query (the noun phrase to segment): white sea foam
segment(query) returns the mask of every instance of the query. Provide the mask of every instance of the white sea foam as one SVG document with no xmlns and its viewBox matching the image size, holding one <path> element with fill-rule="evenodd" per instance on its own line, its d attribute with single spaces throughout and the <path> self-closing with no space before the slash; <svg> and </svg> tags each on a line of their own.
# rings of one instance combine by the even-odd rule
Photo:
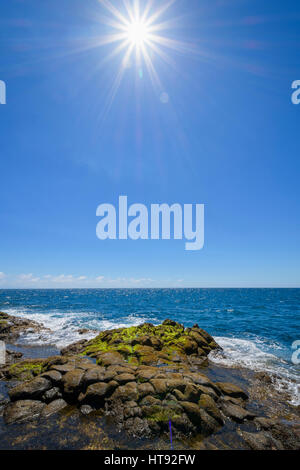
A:
<svg viewBox="0 0 300 470">
<path fill-rule="evenodd" d="M 226 337 L 215 337 L 216 342 L 224 349 L 220 352 L 216 351 L 211 352 L 209 356 L 210 360 L 221 365 L 230 366 L 241 366 L 259 372 L 263 371 L 270 374 L 275 387 L 279 390 L 287 392 L 291 396 L 290 403 L 296 406 L 300 405 L 299 374 L 287 361 L 269 352 L 263 350 L 264 341 L 259 338 L 255 340 Z M 272 349 L 282 349 L 279 345 L 275 343 L 271 345 Z"/>
<path fill-rule="evenodd" d="M 136 326 L 146 321 L 145 318 L 133 315 L 130 315 L 121 321 L 115 320 L 110 320 L 103 318 L 97 318 L 91 319 L 91 313 L 87 312 L 69 312 L 59 313 L 55 311 L 44 313 L 35 313 L 26 309 L 17 309 L 11 308 L 5 310 L 8 314 L 38 322 L 50 330 L 50 331 L 45 330 L 37 333 L 31 331 L 22 333 L 18 341 L 21 344 L 32 344 L 40 346 L 45 345 L 52 345 L 60 349 L 74 342 L 84 339 L 91 339 L 97 335 L 99 331 L 117 328 Z M 84 328 L 91 330 L 81 335 L 78 330 Z"/>
</svg>

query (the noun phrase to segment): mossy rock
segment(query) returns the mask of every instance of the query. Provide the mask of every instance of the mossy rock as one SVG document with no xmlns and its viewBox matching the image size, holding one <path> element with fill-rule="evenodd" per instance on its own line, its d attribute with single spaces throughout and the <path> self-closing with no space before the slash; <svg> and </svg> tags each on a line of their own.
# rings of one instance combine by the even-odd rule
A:
<svg viewBox="0 0 300 470">
<path fill-rule="evenodd" d="M 137 326 L 112 330 L 103 331 L 95 338 L 86 343 L 82 348 L 81 354 L 90 356 L 96 358 L 99 363 L 102 363 L 103 354 L 107 354 L 120 355 L 121 359 L 133 365 L 150 365 L 182 363 L 187 362 L 187 356 L 204 357 L 208 355 L 211 350 L 219 347 L 208 333 L 199 328 L 184 328 L 184 326 L 172 320 L 165 320 L 161 325 L 155 326 L 153 324 L 147 323 Z"/>
<path fill-rule="evenodd" d="M 159 423 L 167 423 L 171 420 L 175 418 L 180 417 L 180 411 L 175 409 L 173 409 L 170 407 L 165 407 L 158 405 L 152 405 L 150 406 L 143 406 L 142 409 L 143 414 L 147 420 L 152 421 Z"/>
<path fill-rule="evenodd" d="M 22 381 L 29 380 L 36 376 L 40 375 L 42 373 L 46 370 L 45 363 L 47 361 L 41 361 L 41 359 L 30 359 L 22 362 L 18 362 L 10 366 L 7 372 L 8 378 Z"/>
</svg>

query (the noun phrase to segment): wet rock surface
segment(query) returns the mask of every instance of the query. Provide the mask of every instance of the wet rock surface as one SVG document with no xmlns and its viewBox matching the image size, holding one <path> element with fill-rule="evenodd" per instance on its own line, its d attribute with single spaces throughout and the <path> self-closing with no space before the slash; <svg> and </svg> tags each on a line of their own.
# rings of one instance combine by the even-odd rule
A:
<svg viewBox="0 0 300 470">
<path fill-rule="evenodd" d="M 3 402 L 3 418 L 6 425 L 36 421 L 42 424 L 48 418 L 58 417 L 72 406 L 84 419 L 91 420 L 99 413 L 108 420 L 118 432 L 122 432 L 132 439 L 157 439 L 168 435 L 170 422 L 176 439 L 197 439 L 195 448 L 223 448 L 218 439 L 220 430 L 233 429 L 237 440 L 237 448 L 262 449 L 298 448 L 300 444 L 299 429 L 295 426 L 284 427 L 280 420 L 260 415 L 252 410 L 248 392 L 233 382 L 213 380 L 206 375 L 208 352 L 220 348 L 210 335 L 196 325 L 191 329 L 167 319 L 162 325 L 155 326 L 146 324 L 136 327 L 105 331 L 90 341 L 81 341 L 63 350 L 63 355 L 40 360 L 19 361 L 2 369 L 2 378 L 19 382 L 9 389 L 10 402 Z"/>
<path fill-rule="evenodd" d="M 26 333 L 38 333 L 44 331 L 51 331 L 38 323 L 28 319 L 16 317 L 5 313 L 0 311 L 0 340 L 10 343 L 16 342 L 20 335 Z"/>
</svg>

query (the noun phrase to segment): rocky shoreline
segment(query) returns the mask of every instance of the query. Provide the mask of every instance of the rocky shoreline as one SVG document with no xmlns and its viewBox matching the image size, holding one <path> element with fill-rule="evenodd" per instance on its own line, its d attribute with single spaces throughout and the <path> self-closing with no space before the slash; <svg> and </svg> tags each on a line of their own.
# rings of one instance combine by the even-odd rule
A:
<svg viewBox="0 0 300 470">
<path fill-rule="evenodd" d="M 144 449 L 154 444 L 163 449 L 168 444 L 170 424 L 178 448 L 205 449 L 235 448 L 260 450 L 265 449 L 300 449 L 299 411 L 285 404 L 284 396 L 271 398 L 271 385 L 266 377 L 254 376 L 253 382 L 243 378 L 243 372 L 214 368 L 208 357 L 209 353 L 221 349 L 211 336 L 197 325 L 187 328 L 171 320 L 165 320 L 161 325 L 155 326 L 148 323 L 135 327 L 103 331 L 91 340 L 82 340 L 63 349 L 61 354 L 43 359 L 23 359 L 20 354 L 12 352 L 7 354 L 7 364 L 0 368 L 0 379 L 8 391 L 8 396 L 0 401 L 0 412 L 3 422 L 2 435 L 13 433 L 14 440 L 30 426 L 38 431 L 51 421 L 51 426 L 62 425 L 61 433 L 68 432 L 62 423 L 67 419 L 86 420 L 95 427 L 95 435 L 106 431 L 108 424 L 113 431 L 98 446 L 108 448 L 121 448 L 121 439 L 111 437 L 118 432 L 139 448 L 141 441 Z M 13 317 L 0 312 L 0 340 L 15 344 L 23 330 L 44 328 L 34 322 Z M 78 448 L 86 448 L 86 444 L 77 443 Z M 263 398 L 263 389 L 268 396 Z M 223 375 L 227 380 L 219 380 Z M 81 429 L 85 432 L 83 423 Z"/>
</svg>

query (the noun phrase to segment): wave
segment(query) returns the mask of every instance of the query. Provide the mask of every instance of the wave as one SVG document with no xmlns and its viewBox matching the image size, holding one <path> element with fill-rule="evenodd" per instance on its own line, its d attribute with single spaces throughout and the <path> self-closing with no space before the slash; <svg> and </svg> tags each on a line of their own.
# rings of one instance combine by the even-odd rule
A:
<svg viewBox="0 0 300 470">
<path fill-rule="evenodd" d="M 268 372 L 272 378 L 273 383 L 276 389 L 288 393 L 290 397 L 290 403 L 296 406 L 300 406 L 299 371 L 288 362 L 274 354 L 263 349 L 264 343 L 260 338 L 254 340 L 226 337 L 215 337 L 216 342 L 223 348 L 223 351 L 214 351 L 210 353 L 209 358 L 212 362 L 226 366 L 239 366 L 259 372 Z M 282 349 L 279 345 L 275 343 L 271 345 L 272 349 Z"/>
<path fill-rule="evenodd" d="M 10 308 L 6 309 L 6 313 L 22 318 L 24 318 L 38 322 L 50 331 L 45 330 L 37 333 L 33 332 L 22 333 L 17 343 L 22 344 L 34 344 L 39 346 L 48 345 L 54 346 L 60 349 L 74 342 L 84 339 L 91 339 L 104 330 L 134 326 L 136 326 L 146 321 L 145 318 L 132 315 L 120 320 L 110 320 L 103 318 L 91 318 L 94 313 L 88 312 L 68 312 L 60 313 L 55 311 L 44 313 L 33 313 L 25 308 L 19 309 Z M 80 334 L 78 330 L 84 328 L 90 331 Z"/>
</svg>

